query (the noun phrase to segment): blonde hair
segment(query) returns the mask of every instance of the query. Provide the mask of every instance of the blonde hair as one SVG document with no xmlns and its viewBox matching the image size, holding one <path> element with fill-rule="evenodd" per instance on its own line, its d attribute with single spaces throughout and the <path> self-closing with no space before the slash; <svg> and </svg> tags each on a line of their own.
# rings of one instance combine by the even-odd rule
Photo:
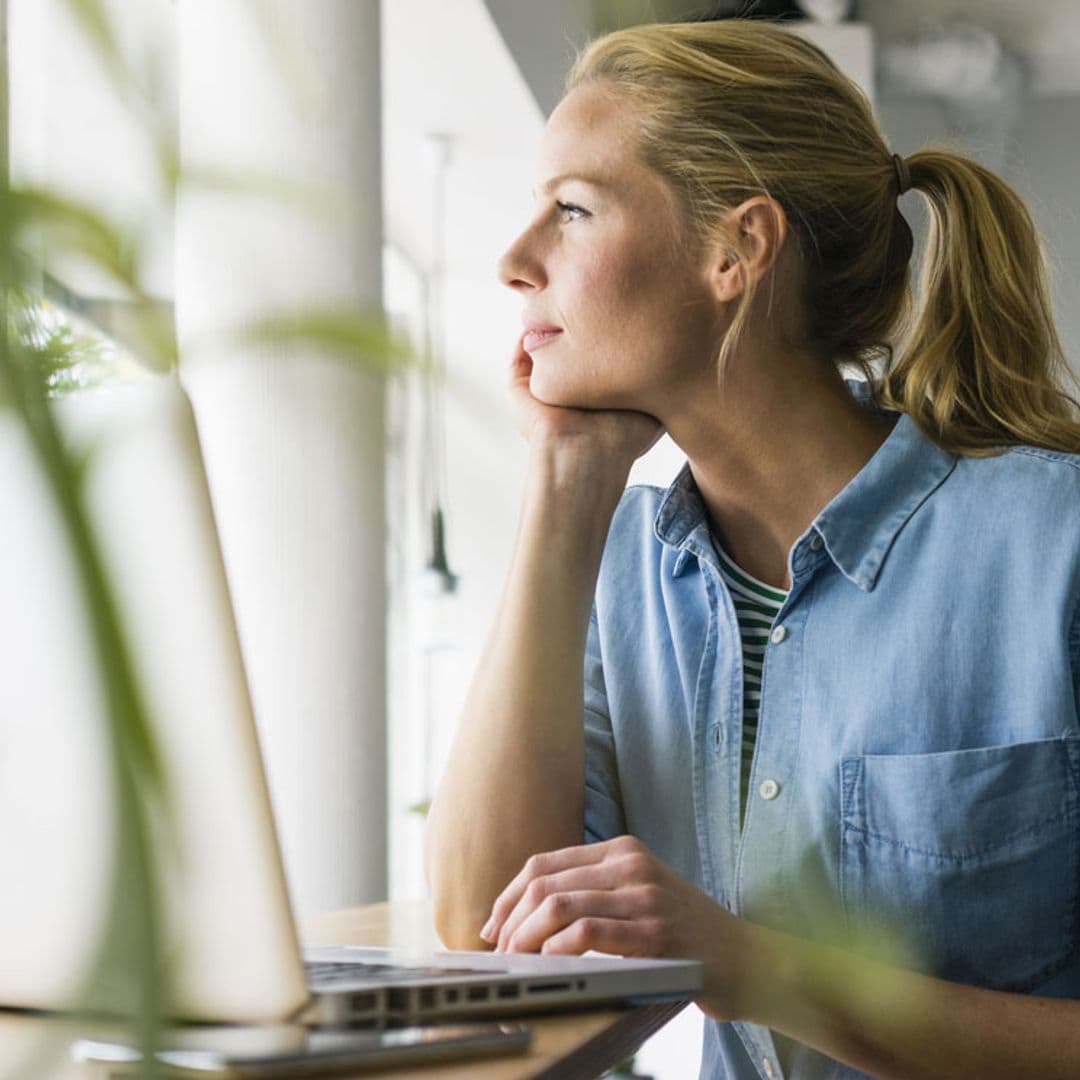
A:
<svg viewBox="0 0 1080 1080">
<path fill-rule="evenodd" d="M 1072 378 L 1052 318 L 1044 248 L 1028 211 L 1015 191 L 991 170 L 945 147 L 927 147 L 905 159 L 913 189 L 923 192 L 930 206 L 930 230 L 919 286 L 923 306 L 917 313 L 908 276 L 914 237 L 898 206 L 898 172 L 866 96 L 821 50 L 796 34 L 761 20 L 736 20 L 634 27 L 598 38 L 580 55 L 567 80 L 567 92 L 585 83 L 600 83 L 637 107 L 639 154 L 675 190 L 695 239 L 740 250 L 739 237 L 720 234 L 722 215 L 753 195 L 767 194 L 784 208 L 803 266 L 804 350 L 863 370 L 879 406 L 908 413 L 928 438 L 958 455 L 987 456 L 1009 445 L 1027 444 L 1080 453 L 1078 406 L 1063 387 Z M 755 288 L 745 288 L 719 354 L 721 372 L 746 327 Z"/>
</svg>

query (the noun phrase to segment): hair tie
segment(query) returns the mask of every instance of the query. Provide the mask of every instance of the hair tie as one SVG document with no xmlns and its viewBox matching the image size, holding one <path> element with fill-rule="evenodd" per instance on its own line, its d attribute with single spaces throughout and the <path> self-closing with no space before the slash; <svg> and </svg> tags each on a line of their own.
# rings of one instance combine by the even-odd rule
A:
<svg viewBox="0 0 1080 1080">
<path fill-rule="evenodd" d="M 898 154 L 893 154 L 892 159 L 897 179 L 898 189 L 898 196 L 910 190 L 912 186 L 910 172 L 904 158 Z"/>
</svg>

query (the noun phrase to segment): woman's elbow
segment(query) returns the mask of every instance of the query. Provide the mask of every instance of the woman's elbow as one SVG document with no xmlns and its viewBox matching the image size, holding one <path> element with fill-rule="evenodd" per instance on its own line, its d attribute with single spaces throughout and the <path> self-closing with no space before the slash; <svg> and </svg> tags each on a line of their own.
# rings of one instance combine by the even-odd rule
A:
<svg viewBox="0 0 1080 1080">
<path fill-rule="evenodd" d="M 486 915 L 478 915 L 461 904 L 435 896 L 434 901 L 434 926 L 439 939 L 448 949 L 481 951 L 490 949 L 491 945 L 480 938 L 480 931 L 486 921 Z"/>
<path fill-rule="evenodd" d="M 443 945 L 451 949 L 485 950 L 492 947 L 479 936 L 490 912 L 488 906 L 472 897 L 465 881 L 461 879 L 460 860 L 441 857 L 430 823 L 425 836 L 425 874 L 432 901 L 434 929 Z"/>
<path fill-rule="evenodd" d="M 486 904 L 471 895 L 465 884 L 451 868 L 448 873 L 441 873 L 439 865 L 428 862 L 428 880 L 432 898 L 434 928 L 441 942 L 449 949 L 485 950 L 492 947 L 480 937 L 480 933 L 490 913 L 490 904 Z"/>
</svg>

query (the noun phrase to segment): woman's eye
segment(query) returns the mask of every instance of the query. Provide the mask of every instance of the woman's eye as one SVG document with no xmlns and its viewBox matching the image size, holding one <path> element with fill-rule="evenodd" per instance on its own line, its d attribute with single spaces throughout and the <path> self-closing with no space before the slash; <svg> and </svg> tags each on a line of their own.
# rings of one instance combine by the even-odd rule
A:
<svg viewBox="0 0 1080 1080">
<path fill-rule="evenodd" d="M 589 212 L 582 208 L 573 204 L 562 202 L 557 202 L 557 206 L 560 212 L 569 220 L 576 220 L 590 216 Z"/>
</svg>

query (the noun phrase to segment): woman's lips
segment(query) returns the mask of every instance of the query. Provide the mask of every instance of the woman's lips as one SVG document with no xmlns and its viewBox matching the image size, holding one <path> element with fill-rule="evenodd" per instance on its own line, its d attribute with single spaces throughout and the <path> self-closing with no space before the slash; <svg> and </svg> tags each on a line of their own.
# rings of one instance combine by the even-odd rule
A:
<svg viewBox="0 0 1080 1080">
<path fill-rule="evenodd" d="M 526 332 L 523 341 L 523 349 L 529 353 L 553 340 L 562 333 L 562 329 L 534 329 Z"/>
</svg>

